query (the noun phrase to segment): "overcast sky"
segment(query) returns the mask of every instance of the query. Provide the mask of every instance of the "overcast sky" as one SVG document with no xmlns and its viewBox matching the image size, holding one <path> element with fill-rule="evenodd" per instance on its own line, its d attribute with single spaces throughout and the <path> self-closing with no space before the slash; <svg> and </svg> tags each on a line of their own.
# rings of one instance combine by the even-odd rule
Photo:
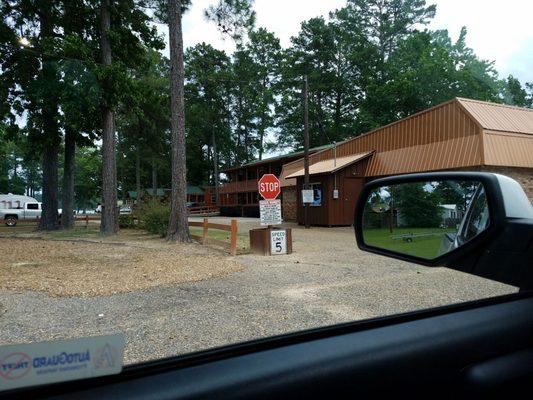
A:
<svg viewBox="0 0 533 400">
<path fill-rule="evenodd" d="M 518 78 L 522 83 L 533 81 L 533 15 L 533 0 L 428 0 L 429 4 L 437 4 L 437 15 L 429 27 L 433 29 L 447 29 L 454 41 L 457 37 L 462 26 L 466 26 L 468 30 L 467 43 L 479 57 L 494 61 L 501 78 L 511 74 Z M 290 45 L 290 37 L 298 34 L 301 22 L 313 17 L 321 15 L 327 16 L 329 11 L 339 8 L 345 4 L 345 0 L 255 0 L 254 8 L 257 14 L 257 26 L 262 26 L 273 32 L 280 38 L 283 47 Z M 231 40 L 222 40 L 214 24 L 206 22 L 203 16 L 203 11 L 213 0 L 193 0 L 193 6 L 184 17 L 184 40 L 186 48 L 203 41 L 232 53 L 234 47 Z M 165 28 L 161 27 L 161 32 L 166 32 Z"/>
</svg>

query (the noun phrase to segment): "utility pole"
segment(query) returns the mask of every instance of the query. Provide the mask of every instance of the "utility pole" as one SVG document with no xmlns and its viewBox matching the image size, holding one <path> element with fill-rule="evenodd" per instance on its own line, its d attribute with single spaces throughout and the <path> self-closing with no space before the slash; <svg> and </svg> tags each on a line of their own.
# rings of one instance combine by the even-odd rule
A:
<svg viewBox="0 0 533 400">
<path fill-rule="evenodd" d="M 212 134 L 212 150 L 213 154 L 214 172 L 214 180 L 215 198 L 215 202 L 218 207 L 220 205 L 219 192 L 219 178 L 218 161 L 218 157 L 216 141 L 214 125 L 213 123 Z"/>
<path fill-rule="evenodd" d="M 308 114 L 308 82 L 307 75 L 304 75 L 303 100 L 304 122 L 304 190 L 309 190 L 309 137 Z M 309 230 L 309 203 L 304 203 L 304 216 L 305 228 Z"/>
</svg>

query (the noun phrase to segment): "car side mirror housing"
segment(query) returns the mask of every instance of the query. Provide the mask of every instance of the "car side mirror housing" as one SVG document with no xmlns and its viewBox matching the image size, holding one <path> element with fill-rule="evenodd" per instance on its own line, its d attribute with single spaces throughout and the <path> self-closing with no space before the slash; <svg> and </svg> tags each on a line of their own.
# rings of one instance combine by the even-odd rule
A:
<svg viewBox="0 0 533 400">
<path fill-rule="evenodd" d="M 366 184 L 362 191 L 357 204 L 354 223 L 357 243 L 362 250 L 431 267 L 442 266 L 491 279 L 525 289 L 533 289 L 533 207 L 520 185 L 513 179 L 499 174 L 459 172 L 441 172 L 404 175 L 377 179 Z"/>
</svg>

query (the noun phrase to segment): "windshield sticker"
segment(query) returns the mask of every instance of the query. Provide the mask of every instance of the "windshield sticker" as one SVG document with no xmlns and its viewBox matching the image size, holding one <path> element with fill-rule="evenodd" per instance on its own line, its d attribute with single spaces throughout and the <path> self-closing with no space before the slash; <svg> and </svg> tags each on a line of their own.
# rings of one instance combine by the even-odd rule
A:
<svg viewBox="0 0 533 400">
<path fill-rule="evenodd" d="M 107 336 L 80 338 L 76 339 L 15 345 L 0 346 L 0 390 L 5 390 L 36 385 L 80 379 L 120 373 L 123 365 L 124 337 L 121 333 Z"/>
</svg>

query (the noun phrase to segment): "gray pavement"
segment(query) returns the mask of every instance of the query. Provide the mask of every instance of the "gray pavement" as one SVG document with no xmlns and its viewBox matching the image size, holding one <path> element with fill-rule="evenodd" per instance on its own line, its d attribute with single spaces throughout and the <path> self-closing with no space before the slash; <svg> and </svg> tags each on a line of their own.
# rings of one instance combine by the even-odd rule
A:
<svg viewBox="0 0 533 400">
<path fill-rule="evenodd" d="M 238 256 L 237 260 L 247 267 L 242 271 L 223 277 L 140 292 L 89 298 L 55 298 L 37 292 L 15 293 L 0 290 L 0 343 L 13 343 L 119 332 L 126 334 L 127 345 L 125 357 L 127 363 L 174 355 L 226 344 L 314 327 L 460 302 L 514 292 L 515 288 L 442 268 L 427 268 L 361 252 L 356 247 L 351 228 L 313 228 L 308 231 L 293 225 L 294 251 L 293 255 L 265 257 L 249 255 Z M 257 220 L 238 221 L 243 230 L 247 223 L 257 227 Z"/>
</svg>

